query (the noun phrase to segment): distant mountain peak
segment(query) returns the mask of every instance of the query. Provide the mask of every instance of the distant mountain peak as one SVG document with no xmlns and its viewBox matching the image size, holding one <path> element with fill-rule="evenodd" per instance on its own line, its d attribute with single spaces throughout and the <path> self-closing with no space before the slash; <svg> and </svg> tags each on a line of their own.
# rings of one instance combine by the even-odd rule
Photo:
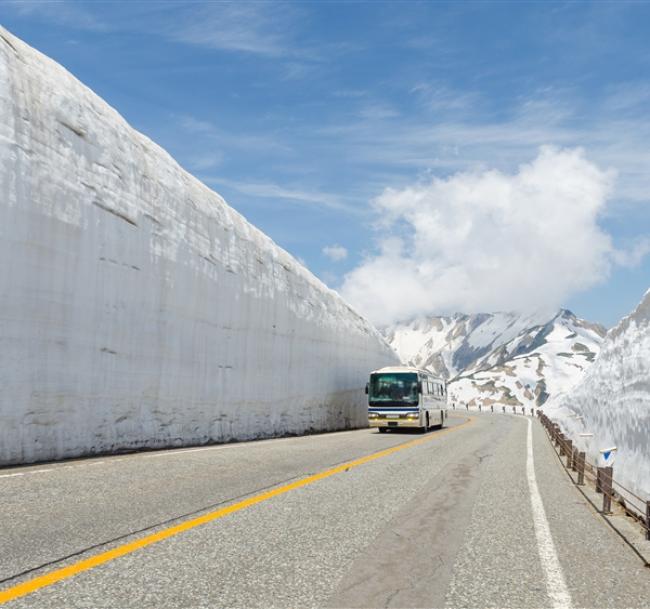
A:
<svg viewBox="0 0 650 609">
<path fill-rule="evenodd" d="M 576 383 L 598 354 L 605 332 L 602 326 L 581 319 L 568 309 L 560 309 L 554 313 L 540 312 L 525 314 L 505 311 L 500 312 L 421 317 L 384 328 L 383 334 L 396 351 L 403 363 L 428 369 L 450 382 L 449 394 L 459 400 L 518 405 L 540 404 L 557 391 L 563 391 Z"/>
</svg>

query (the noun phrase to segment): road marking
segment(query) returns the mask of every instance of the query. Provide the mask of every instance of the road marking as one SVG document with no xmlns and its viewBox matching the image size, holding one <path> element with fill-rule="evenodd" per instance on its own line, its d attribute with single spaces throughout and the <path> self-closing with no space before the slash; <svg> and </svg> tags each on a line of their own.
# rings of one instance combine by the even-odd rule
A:
<svg viewBox="0 0 650 609">
<path fill-rule="evenodd" d="M 143 458 L 157 458 L 170 456 L 180 454 L 199 452 L 204 451 L 214 451 L 232 448 L 248 446 L 248 444 L 240 443 L 235 443 L 237 444 L 204 447 L 198 448 L 190 448 L 174 450 L 168 450 L 154 454 L 146 454 L 141 457 Z"/>
<path fill-rule="evenodd" d="M 9 474 L 4 474 L 0 475 L 0 478 L 5 478 L 28 475 L 47 472 L 52 471 L 53 468 L 45 468 L 47 469 L 30 470 L 28 471 Z"/>
<path fill-rule="evenodd" d="M 571 599 L 553 540 L 540 493 L 537 484 L 534 466 L 532 431 L 532 422 L 528 418 L 527 443 L 527 475 L 533 514 L 533 521 L 541 564 L 545 575 L 547 591 L 553 607 L 557 609 L 566 609 L 571 607 Z"/>
<path fill-rule="evenodd" d="M 458 425 L 438 431 L 421 438 L 400 444 L 356 459 L 307 477 L 262 493 L 236 503 L 170 527 L 65 567 L 61 568 L 0 591 L 0 604 L 31 594 L 42 588 L 50 586 L 62 580 L 73 576 L 146 547 L 257 504 L 327 478 L 334 475 L 390 455 L 405 449 L 414 447 L 455 431 L 473 422 L 471 417 Z"/>
<path fill-rule="evenodd" d="M 111 456 L 109 460 L 104 460 L 88 462 L 84 461 L 75 461 L 71 463 L 56 463 L 51 467 L 46 469 L 32 470 L 8 474 L 0 474 L 0 478 L 18 477 L 32 474 L 58 470 L 63 469 L 73 469 L 103 464 L 107 464 L 111 465 L 119 462 L 128 461 L 133 458 L 159 458 L 192 452 L 222 450 L 246 447 L 253 445 L 258 445 L 260 441 L 277 443 L 295 441 L 314 437 L 310 435 L 308 436 L 294 436 L 278 438 L 267 438 L 263 440 L 254 440 L 243 442 L 238 442 L 198 447 L 192 447 L 169 450 L 170 449 L 161 449 L 151 454 L 141 452 L 126 456 Z M 333 432 L 314 434 L 316 436 L 327 436 L 329 437 L 347 434 L 357 433 L 362 430 L 355 429 Z"/>
<path fill-rule="evenodd" d="M 279 438 L 266 438 L 264 439 L 207 446 L 194 448 L 190 447 L 171 450 L 167 449 L 163 449 L 153 454 L 143 454 L 141 458 L 158 458 L 193 452 L 223 450 L 228 449 L 232 449 L 254 445 L 258 445 L 262 442 L 266 442 L 273 443 L 297 441 L 307 438 L 313 438 L 312 434 L 307 436 L 295 436 Z M 324 436 L 330 437 L 348 434 L 357 433 L 361 430 L 355 429 L 335 432 L 313 434 L 316 436 Z"/>
</svg>

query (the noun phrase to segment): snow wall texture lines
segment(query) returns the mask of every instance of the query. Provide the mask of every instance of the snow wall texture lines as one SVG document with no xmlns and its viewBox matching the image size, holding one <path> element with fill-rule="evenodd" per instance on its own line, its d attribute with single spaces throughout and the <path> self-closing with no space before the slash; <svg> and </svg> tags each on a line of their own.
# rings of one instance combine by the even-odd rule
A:
<svg viewBox="0 0 650 609">
<path fill-rule="evenodd" d="M 174 446 L 364 426 L 367 418 L 363 389 L 369 370 L 399 361 L 374 328 L 295 260 L 196 179 L 181 169 L 167 153 L 127 125 L 120 115 L 61 67 L 0 28 L 0 464 L 23 463 L 133 448 Z"/>
<path fill-rule="evenodd" d="M 648 291 L 638 307 L 607 334 L 599 355 L 578 386 L 571 391 L 551 400 L 543 407 L 546 414 L 563 425 L 580 450 L 585 450 L 591 462 L 598 462 L 599 450 L 617 446 L 617 454 L 614 466 L 614 479 L 645 499 L 650 501 L 650 443 L 647 438 L 650 427 L 650 291 Z M 593 434 L 593 438 L 587 439 L 578 435 L 585 432 Z"/>
</svg>

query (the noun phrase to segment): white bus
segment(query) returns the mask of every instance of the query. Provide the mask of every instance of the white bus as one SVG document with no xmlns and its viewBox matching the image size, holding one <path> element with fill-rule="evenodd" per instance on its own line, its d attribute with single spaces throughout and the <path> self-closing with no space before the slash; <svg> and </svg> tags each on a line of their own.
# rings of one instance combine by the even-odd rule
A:
<svg viewBox="0 0 650 609">
<path fill-rule="evenodd" d="M 426 371 L 408 367 L 399 366 L 383 368 L 372 372 L 367 386 L 369 426 L 378 428 L 381 433 L 393 428 L 418 428 L 423 432 L 434 426 L 442 428 L 447 417 L 447 391 L 445 382 Z"/>
</svg>

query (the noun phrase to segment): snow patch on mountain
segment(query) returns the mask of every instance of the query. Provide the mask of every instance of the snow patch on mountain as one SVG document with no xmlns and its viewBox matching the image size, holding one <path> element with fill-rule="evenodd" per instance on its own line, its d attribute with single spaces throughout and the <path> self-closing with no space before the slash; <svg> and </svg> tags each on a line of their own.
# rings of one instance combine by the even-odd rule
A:
<svg viewBox="0 0 650 609">
<path fill-rule="evenodd" d="M 617 450 L 614 466 L 614 478 L 647 500 L 650 499 L 650 444 L 648 440 L 650 431 L 650 291 L 648 291 L 636 309 L 608 332 L 597 360 L 574 390 L 556 396 L 544 406 L 544 412 L 553 420 L 560 423 L 581 449 L 586 451 L 590 460 L 596 463 L 600 450 L 616 446 Z M 580 437 L 579 433 L 593 433 L 593 438 Z"/>
<path fill-rule="evenodd" d="M 423 318 L 386 328 L 384 334 L 404 363 L 428 369 L 449 381 L 448 390 L 451 401 L 464 404 L 477 405 L 539 406 L 550 396 L 568 390 L 577 384 L 598 353 L 605 331 L 601 326 L 579 319 L 569 311 L 561 310 L 552 317 L 542 312 L 526 315 L 502 313 Z"/>
</svg>

